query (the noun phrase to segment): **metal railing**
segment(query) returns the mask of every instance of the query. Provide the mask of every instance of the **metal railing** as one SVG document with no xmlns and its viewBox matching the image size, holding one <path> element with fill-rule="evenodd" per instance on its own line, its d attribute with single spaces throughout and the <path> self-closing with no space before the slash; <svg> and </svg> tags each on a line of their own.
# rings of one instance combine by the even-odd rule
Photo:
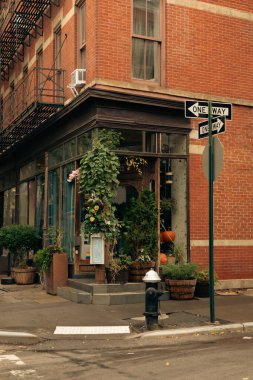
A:
<svg viewBox="0 0 253 380">
<path fill-rule="evenodd" d="M 64 71 L 59 69 L 39 68 L 34 68 L 10 94 L 3 100 L 3 130 L 16 123 L 19 119 L 24 118 L 31 108 L 33 108 L 40 104 L 62 106 L 64 103 Z"/>
</svg>

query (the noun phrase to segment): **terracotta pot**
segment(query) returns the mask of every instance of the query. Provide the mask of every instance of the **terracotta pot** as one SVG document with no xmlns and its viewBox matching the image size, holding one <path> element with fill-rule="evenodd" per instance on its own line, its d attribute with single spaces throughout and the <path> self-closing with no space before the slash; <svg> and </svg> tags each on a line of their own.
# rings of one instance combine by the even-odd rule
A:
<svg viewBox="0 0 253 380">
<path fill-rule="evenodd" d="M 49 272 L 45 273 L 44 277 L 45 279 L 45 288 L 47 293 L 49 294 L 56 295 L 57 293 L 57 287 L 61 287 L 66 286 L 68 277 L 68 257 L 66 253 L 55 253 L 54 255 L 53 253 L 53 258 Z"/>
<path fill-rule="evenodd" d="M 36 270 L 37 269 L 32 267 L 28 267 L 26 268 L 13 268 L 12 270 L 15 280 L 16 284 L 22 284 L 24 285 L 29 284 L 33 284 L 35 279 Z"/>
<path fill-rule="evenodd" d="M 160 241 L 163 242 L 171 242 L 173 243 L 175 239 L 175 232 L 173 231 L 160 231 Z"/>
<path fill-rule="evenodd" d="M 194 297 L 195 288 L 196 284 L 196 279 L 186 280 L 179 280 L 165 279 L 165 283 L 170 293 L 170 298 L 178 300 L 191 299 Z"/>
</svg>

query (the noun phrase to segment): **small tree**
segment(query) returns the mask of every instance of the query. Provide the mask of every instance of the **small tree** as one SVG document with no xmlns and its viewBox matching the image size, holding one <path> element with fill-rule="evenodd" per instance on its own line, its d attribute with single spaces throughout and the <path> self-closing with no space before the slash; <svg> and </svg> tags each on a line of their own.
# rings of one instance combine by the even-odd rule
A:
<svg viewBox="0 0 253 380">
<path fill-rule="evenodd" d="M 130 204 L 125 213 L 123 220 L 126 230 L 124 237 L 124 250 L 127 254 L 131 255 L 134 260 L 139 260 L 144 261 L 149 258 L 156 261 L 158 253 L 157 217 L 157 211 L 154 193 L 147 189 L 144 189 L 136 200 L 135 198 L 130 199 Z"/>
<path fill-rule="evenodd" d="M 18 266 L 20 267 L 26 265 L 26 260 L 28 251 L 33 250 L 37 250 L 41 243 L 41 237 L 37 233 L 34 227 L 29 225 L 11 225 L 0 228 L 0 247 L 2 247 L 9 250 L 13 257 L 14 262 L 14 266 Z"/>
</svg>

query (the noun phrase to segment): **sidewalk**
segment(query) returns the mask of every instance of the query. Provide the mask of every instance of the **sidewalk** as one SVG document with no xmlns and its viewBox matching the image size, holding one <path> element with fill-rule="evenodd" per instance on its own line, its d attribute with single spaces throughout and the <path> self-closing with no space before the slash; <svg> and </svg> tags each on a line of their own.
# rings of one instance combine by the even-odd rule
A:
<svg viewBox="0 0 253 380">
<path fill-rule="evenodd" d="M 42 338 L 53 337 L 56 326 L 130 326 L 132 334 L 147 336 L 145 325 L 145 320 L 143 316 L 145 305 L 141 304 L 119 305 L 109 306 L 76 304 L 56 296 L 47 295 L 38 283 L 33 285 L 0 285 L 0 342 L 2 341 L 1 332 L 7 331 L 19 333 L 30 333 Z M 241 324 L 253 321 L 253 289 L 235 292 L 221 291 L 215 297 L 216 325 L 210 324 L 209 298 L 196 299 L 185 301 L 162 301 L 160 307 L 161 317 L 159 323 L 162 334 L 178 334 L 181 329 L 195 328 L 194 332 L 200 331 L 206 327 L 212 330 L 216 326 L 224 330 L 228 324 Z"/>
</svg>

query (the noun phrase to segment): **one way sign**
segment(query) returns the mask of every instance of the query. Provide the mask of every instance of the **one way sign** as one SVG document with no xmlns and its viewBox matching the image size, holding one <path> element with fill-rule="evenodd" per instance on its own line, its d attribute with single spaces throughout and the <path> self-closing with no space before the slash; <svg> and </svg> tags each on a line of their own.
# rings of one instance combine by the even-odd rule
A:
<svg viewBox="0 0 253 380">
<path fill-rule="evenodd" d="M 185 104 L 185 117 L 188 118 L 208 118 L 208 102 L 204 101 L 196 101 L 192 100 L 190 101 L 186 101 Z M 218 116 L 225 116 L 227 120 L 232 120 L 232 105 L 228 103 L 224 103 L 212 102 L 212 115 L 213 117 Z"/>
<path fill-rule="evenodd" d="M 225 132 L 225 128 L 226 126 L 225 122 L 226 118 L 221 116 L 222 117 L 212 118 L 212 135 L 215 135 L 220 133 Z M 203 122 L 199 123 L 199 131 L 198 135 L 199 139 L 206 137 L 208 137 L 209 133 L 209 130 L 208 121 Z"/>
</svg>

